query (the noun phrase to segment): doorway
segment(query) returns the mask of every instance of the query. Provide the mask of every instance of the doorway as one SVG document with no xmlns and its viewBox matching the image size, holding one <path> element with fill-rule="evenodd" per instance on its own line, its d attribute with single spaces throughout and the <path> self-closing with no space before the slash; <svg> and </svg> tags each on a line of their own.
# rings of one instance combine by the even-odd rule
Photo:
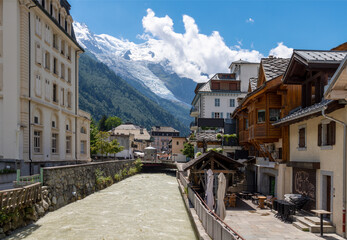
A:
<svg viewBox="0 0 347 240">
<path fill-rule="evenodd" d="M 334 195 L 333 180 L 333 174 L 330 172 L 325 172 L 325 170 L 321 176 L 321 196 L 320 194 L 321 199 L 321 203 L 320 205 L 321 209 L 331 212 L 333 212 L 333 199 Z M 327 216 L 327 220 L 331 220 L 332 218 L 332 213 L 328 218 Z"/>
<path fill-rule="evenodd" d="M 273 176 L 269 176 L 269 195 L 275 196 L 275 177 Z"/>
</svg>

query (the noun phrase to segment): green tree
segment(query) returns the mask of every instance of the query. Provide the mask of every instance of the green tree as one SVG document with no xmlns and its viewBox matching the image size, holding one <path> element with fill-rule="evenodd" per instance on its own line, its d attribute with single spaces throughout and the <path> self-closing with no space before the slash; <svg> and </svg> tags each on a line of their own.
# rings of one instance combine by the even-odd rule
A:
<svg viewBox="0 0 347 240">
<path fill-rule="evenodd" d="M 112 130 L 114 128 L 122 124 L 122 120 L 118 117 L 114 116 L 110 116 L 110 118 L 109 116 L 105 122 L 106 131 Z"/>
<path fill-rule="evenodd" d="M 116 139 L 112 140 L 109 144 L 109 152 L 110 154 L 114 154 L 114 158 L 116 158 L 115 155 L 116 157 L 116 153 L 123 151 L 124 147 L 119 145 L 118 141 L 116 140 L 118 139 Z"/>
<path fill-rule="evenodd" d="M 93 152 L 94 151 L 101 154 L 103 160 L 104 156 L 105 153 L 107 157 L 110 150 L 110 144 L 108 140 L 110 135 L 108 132 L 99 131 L 96 135 L 95 138 L 96 138 L 95 143 L 91 148 Z"/>
<path fill-rule="evenodd" d="M 91 119 L 90 130 L 90 151 L 91 155 L 93 155 L 97 154 L 97 150 L 96 152 L 95 149 L 96 138 L 97 140 L 96 136 L 98 132 L 99 132 L 97 127 L 93 118 Z"/>
<path fill-rule="evenodd" d="M 106 125 L 106 121 L 107 119 L 106 115 L 103 115 L 99 122 L 98 129 L 99 127 L 99 131 L 107 131 Z"/>
<path fill-rule="evenodd" d="M 183 150 L 181 150 L 183 154 L 184 155 L 190 158 L 194 158 L 194 146 L 188 142 L 184 144 L 184 146 Z"/>
</svg>

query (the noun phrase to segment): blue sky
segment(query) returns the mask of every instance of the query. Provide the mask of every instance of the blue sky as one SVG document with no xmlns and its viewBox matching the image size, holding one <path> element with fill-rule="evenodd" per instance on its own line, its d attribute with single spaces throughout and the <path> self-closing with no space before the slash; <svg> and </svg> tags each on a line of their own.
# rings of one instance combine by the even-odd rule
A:
<svg viewBox="0 0 347 240">
<path fill-rule="evenodd" d="M 223 38 L 227 46 L 233 46 L 242 44 L 243 49 L 255 49 L 266 55 L 279 42 L 283 42 L 286 46 L 297 49 L 329 49 L 347 41 L 347 33 L 346 29 L 347 17 L 346 11 L 347 7 L 347 1 L 342 0 L 338 1 L 279 1 L 227 1 L 169 0 L 121 0 L 68 0 L 72 6 L 71 13 L 75 21 L 86 23 L 93 32 L 98 34 L 105 33 L 120 38 L 124 38 L 137 43 L 143 42 L 136 36 L 143 33 L 142 18 L 147 15 L 146 9 L 150 8 L 154 11 L 156 16 L 161 17 L 168 15 L 174 23 L 174 31 L 180 33 L 185 31 L 182 20 L 182 15 L 188 15 L 193 18 L 202 34 L 209 35 L 214 31 L 218 31 Z M 251 18 L 255 21 L 246 21 Z"/>
</svg>

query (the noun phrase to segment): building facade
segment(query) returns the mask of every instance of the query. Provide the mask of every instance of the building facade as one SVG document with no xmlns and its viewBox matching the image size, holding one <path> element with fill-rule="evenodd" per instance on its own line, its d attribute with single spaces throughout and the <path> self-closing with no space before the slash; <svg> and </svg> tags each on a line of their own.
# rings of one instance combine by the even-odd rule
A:
<svg viewBox="0 0 347 240">
<path fill-rule="evenodd" d="M 0 0 L 0 56 L 1 60 L 0 67 L 0 157 L 2 162 L 23 162 L 23 166 L 30 165 L 29 172 L 37 171 L 38 167 L 80 161 L 90 161 L 89 138 L 90 115 L 80 110 L 78 104 L 78 59 L 83 50 L 78 44 L 75 38 L 72 24 L 73 20 L 70 14 L 70 4 L 65 0 L 22 0 L 18 1 L 8 0 Z"/>
<path fill-rule="evenodd" d="M 336 228 L 336 232 L 341 235 L 345 234 L 343 228 L 344 216 L 343 212 L 346 206 L 344 193 L 346 192 L 346 185 L 345 181 L 346 171 L 344 149 L 346 148 L 345 144 L 345 131 L 343 126 L 347 121 L 347 113 L 346 102 L 344 98 L 338 99 L 332 90 L 324 96 L 324 89 L 334 85 L 332 79 L 337 79 L 336 74 L 339 66 L 347 54 L 347 51 L 319 51 L 295 50 L 293 54 L 283 79 L 284 84 L 301 86 L 302 91 L 301 106 L 293 110 L 287 115 L 274 124 L 276 126 L 289 126 L 289 132 L 290 158 L 285 170 L 283 172 L 286 184 L 282 185 L 285 193 L 296 193 L 304 195 L 308 197 L 309 201 L 305 208 L 310 209 L 322 209 L 333 212 L 330 216 L 330 220 Z M 345 82 L 341 81 L 342 85 L 346 86 Z"/>
<path fill-rule="evenodd" d="M 184 137 L 172 137 L 172 139 L 170 143 L 170 147 L 171 159 L 176 162 L 185 162 L 187 161 L 187 157 L 181 153 L 184 148 L 184 145 L 187 141 L 188 140 Z"/>
<path fill-rule="evenodd" d="M 152 147 L 156 148 L 156 149 L 158 153 L 163 152 L 169 153 L 168 152 L 170 149 L 169 144 L 172 139 L 172 137 L 179 137 L 180 133 L 179 131 L 171 127 L 155 126 L 156 127 L 152 127 L 151 131 L 152 143 Z"/>
</svg>

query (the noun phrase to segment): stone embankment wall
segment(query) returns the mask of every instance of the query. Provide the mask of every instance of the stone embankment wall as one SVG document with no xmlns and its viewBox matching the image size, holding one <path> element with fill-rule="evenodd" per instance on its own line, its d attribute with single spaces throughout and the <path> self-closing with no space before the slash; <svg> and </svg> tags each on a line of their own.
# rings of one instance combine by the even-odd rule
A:
<svg viewBox="0 0 347 240">
<path fill-rule="evenodd" d="M 93 163 L 74 165 L 43 168 L 43 185 L 48 187 L 49 194 L 49 198 L 52 204 L 49 210 L 55 210 L 70 203 L 83 198 L 93 193 L 98 190 L 96 180 L 96 171 L 99 170 L 103 172 L 105 177 L 111 176 L 113 179 L 115 174 L 119 173 L 122 169 L 134 166 L 135 160 L 117 160 L 113 161 L 109 161 Z"/>
</svg>

